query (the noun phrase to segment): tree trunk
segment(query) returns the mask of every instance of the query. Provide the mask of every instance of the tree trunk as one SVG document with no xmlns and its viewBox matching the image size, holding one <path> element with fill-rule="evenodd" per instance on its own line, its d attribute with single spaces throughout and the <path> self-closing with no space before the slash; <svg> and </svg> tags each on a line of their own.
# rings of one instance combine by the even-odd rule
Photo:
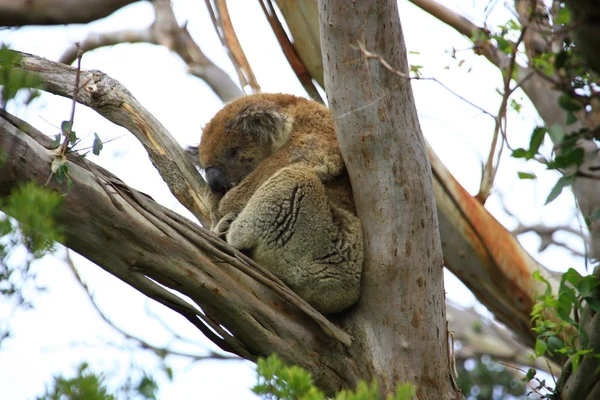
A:
<svg viewBox="0 0 600 400">
<path fill-rule="evenodd" d="M 358 47 L 361 46 L 383 58 L 396 69 L 408 74 L 406 53 L 396 1 L 349 2 L 342 0 L 319 0 L 322 57 L 324 61 L 325 85 L 341 149 L 351 178 L 357 210 L 362 223 L 365 240 L 365 259 L 361 297 L 355 311 L 344 321 L 358 344 L 350 349 L 352 356 L 362 364 L 362 377 L 377 378 L 384 393 L 390 393 L 398 382 L 410 382 L 416 385 L 420 399 L 452 399 L 462 397 L 451 376 L 448 336 L 445 314 L 442 255 L 430 165 L 424 140 L 419 125 L 410 82 L 407 77 L 388 70 L 378 58 L 367 59 Z"/>
</svg>

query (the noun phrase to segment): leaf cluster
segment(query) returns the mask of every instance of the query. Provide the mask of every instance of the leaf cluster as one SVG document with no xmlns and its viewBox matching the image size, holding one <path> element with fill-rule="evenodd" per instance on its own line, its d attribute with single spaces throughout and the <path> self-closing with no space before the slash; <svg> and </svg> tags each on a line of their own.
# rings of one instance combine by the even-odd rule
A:
<svg viewBox="0 0 600 400">
<path fill-rule="evenodd" d="M 113 391 L 108 390 L 106 382 L 106 378 L 104 374 L 91 371 L 88 364 L 84 362 L 77 367 L 76 375 L 71 378 L 66 378 L 62 376 L 55 376 L 52 383 L 46 388 L 46 392 L 35 399 L 40 400 L 114 400 L 118 398 L 140 398 L 146 400 L 156 400 L 158 387 L 156 381 L 150 376 L 145 374 L 140 378 L 138 382 L 132 384 L 129 382 L 117 388 Z"/>
<path fill-rule="evenodd" d="M 16 97 L 18 92 L 22 89 L 36 89 L 41 87 L 41 81 L 38 76 L 29 72 L 17 68 L 21 62 L 21 58 L 20 54 L 12 50 L 3 44 L 0 48 L 0 83 L 2 86 L 0 93 L 0 108 L 5 108 L 7 103 Z M 34 90 L 30 99 L 31 100 L 39 95 L 38 91 Z"/>
<path fill-rule="evenodd" d="M 545 294 L 538 296 L 538 301 L 532 310 L 532 321 L 534 326 L 533 330 L 537 335 L 535 347 L 536 356 L 561 354 L 572 362 L 573 370 L 577 370 L 581 357 L 592 352 L 588 348 L 589 337 L 579 322 L 579 315 L 581 315 L 586 304 L 596 312 L 600 312 L 600 302 L 598 298 L 598 281 L 595 275 L 583 276 L 572 268 L 562 275 L 557 295 L 553 294 L 550 283 L 536 271 L 533 278 L 542 283 L 546 286 Z M 570 333 L 574 327 L 575 333 Z"/>
<path fill-rule="evenodd" d="M 274 354 L 265 359 L 259 359 L 257 365 L 258 382 L 252 389 L 254 393 L 260 395 L 263 399 L 274 400 L 327 400 L 326 396 L 314 385 L 311 374 L 303 368 L 296 366 L 287 366 Z M 332 399 L 339 400 L 382 400 L 381 394 L 378 385 L 375 381 L 369 384 L 361 380 L 354 391 L 342 390 Z M 395 394 L 386 396 L 386 400 L 412 400 L 416 394 L 415 388 L 409 383 L 397 385 Z"/>
</svg>

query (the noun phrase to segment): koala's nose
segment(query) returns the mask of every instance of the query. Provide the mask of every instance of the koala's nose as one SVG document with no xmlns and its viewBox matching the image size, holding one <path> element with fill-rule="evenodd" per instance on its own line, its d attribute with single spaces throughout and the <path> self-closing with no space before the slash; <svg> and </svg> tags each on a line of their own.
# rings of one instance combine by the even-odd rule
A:
<svg viewBox="0 0 600 400">
<path fill-rule="evenodd" d="M 207 167 L 205 173 L 206 171 L 206 179 L 212 192 L 216 194 L 224 194 L 229 190 L 231 185 L 228 182 L 224 173 L 220 168 L 216 167 Z"/>
</svg>

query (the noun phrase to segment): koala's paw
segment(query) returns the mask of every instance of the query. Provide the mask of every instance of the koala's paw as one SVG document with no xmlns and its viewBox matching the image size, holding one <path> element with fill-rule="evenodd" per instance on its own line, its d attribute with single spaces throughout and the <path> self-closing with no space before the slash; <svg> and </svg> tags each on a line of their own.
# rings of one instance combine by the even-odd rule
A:
<svg viewBox="0 0 600 400">
<path fill-rule="evenodd" d="M 225 237 L 225 236 L 229 231 L 230 227 L 233 222 L 237 217 L 237 213 L 229 213 L 220 219 L 217 223 L 212 230 L 215 233 L 219 236 L 223 238 Z"/>
</svg>

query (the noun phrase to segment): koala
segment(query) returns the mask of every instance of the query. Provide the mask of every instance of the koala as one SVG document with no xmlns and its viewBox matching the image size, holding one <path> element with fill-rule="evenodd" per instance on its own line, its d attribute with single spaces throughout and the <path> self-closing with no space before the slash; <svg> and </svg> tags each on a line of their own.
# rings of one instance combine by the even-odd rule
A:
<svg viewBox="0 0 600 400">
<path fill-rule="evenodd" d="M 332 119 L 327 108 L 315 102 L 295 96 L 282 94 L 255 94 L 238 99 L 226 105 L 204 128 L 198 150 L 200 167 L 204 170 L 209 187 L 219 200 L 212 211 L 213 223 L 212 230 L 225 237 L 229 244 L 247 254 L 254 260 L 271 271 L 311 305 L 321 312 L 328 314 L 341 312 L 355 303 L 359 297 L 363 262 L 363 237 L 361 225 L 356 213 L 349 179 L 339 148 Z"/>
</svg>

